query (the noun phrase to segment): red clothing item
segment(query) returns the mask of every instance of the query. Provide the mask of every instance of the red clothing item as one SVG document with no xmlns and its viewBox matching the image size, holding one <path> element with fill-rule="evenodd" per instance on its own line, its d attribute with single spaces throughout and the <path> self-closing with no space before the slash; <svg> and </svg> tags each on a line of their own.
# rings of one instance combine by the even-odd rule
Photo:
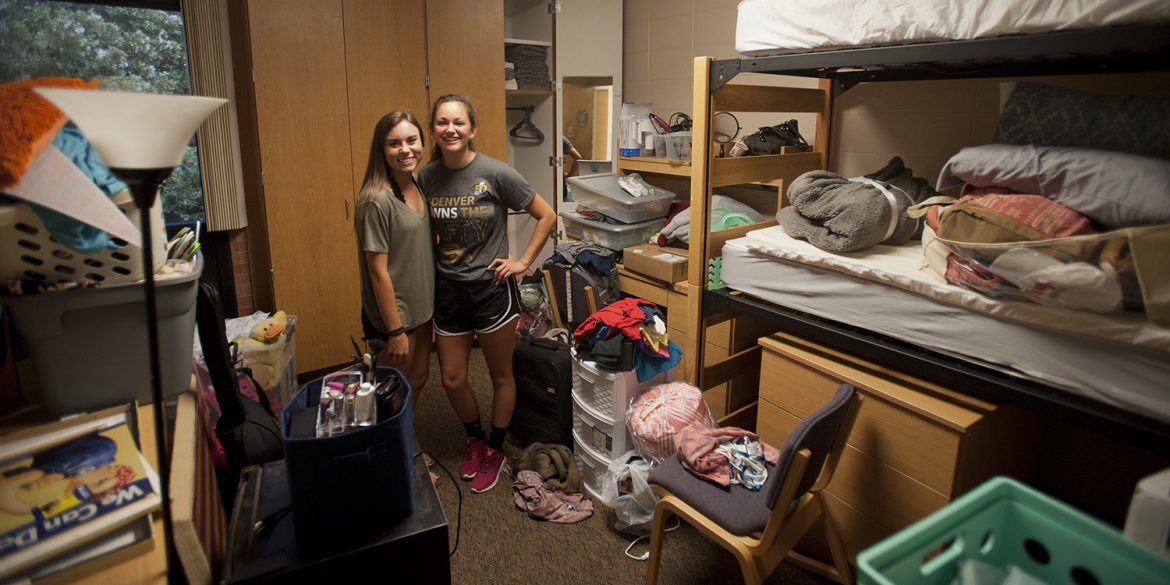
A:
<svg viewBox="0 0 1170 585">
<path fill-rule="evenodd" d="M 584 321 L 574 332 L 575 339 L 585 339 L 591 336 L 601 324 L 607 326 L 611 329 L 611 338 L 614 331 L 620 331 L 627 337 L 635 341 L 641 341 L 641 333 L 639 326 L 646 321 L 646 314 L 638 307 L 643 306 L 655 307 L 655 303 L 637 298 L 626 298 L 613 303 L 599 310 Z"/>
</svg>

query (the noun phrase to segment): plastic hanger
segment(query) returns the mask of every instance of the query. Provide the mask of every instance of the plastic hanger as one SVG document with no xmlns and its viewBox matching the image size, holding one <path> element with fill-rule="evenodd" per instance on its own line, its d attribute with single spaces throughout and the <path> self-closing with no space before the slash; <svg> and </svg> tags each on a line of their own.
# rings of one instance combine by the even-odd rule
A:
<svg viewBox="0 0 1170 585">
<path fill-rule="evenodd" d="M 544 140 L 544 135 L 536 125 L 532 123 L 530 116 L 534 109 L 532 106 L 526 106 L 528 107 L 506 108 L 510 110 L 523 110 L 525 113 L 524 118 L 509 130 L 509 135 L 515 139 L 525 141 L 540 142 Z"/>
</svg>

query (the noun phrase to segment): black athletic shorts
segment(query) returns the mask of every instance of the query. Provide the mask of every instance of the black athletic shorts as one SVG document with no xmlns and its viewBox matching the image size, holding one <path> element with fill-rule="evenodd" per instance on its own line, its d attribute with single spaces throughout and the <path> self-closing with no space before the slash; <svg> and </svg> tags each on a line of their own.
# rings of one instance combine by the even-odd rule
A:
<svg viewBox="0 0 1170 585">
<path fill-rule="evenodd" d="M 483 281 L 457 281 L 436 275 L 434 325 L 437 335 L 452 336 L 470 333 L 491 333 L 506 325 L 520 314 L 519 290 L 514 279 L 509 279 L 506 284 L 498 284 L 491 280 Z"/>
</svg>

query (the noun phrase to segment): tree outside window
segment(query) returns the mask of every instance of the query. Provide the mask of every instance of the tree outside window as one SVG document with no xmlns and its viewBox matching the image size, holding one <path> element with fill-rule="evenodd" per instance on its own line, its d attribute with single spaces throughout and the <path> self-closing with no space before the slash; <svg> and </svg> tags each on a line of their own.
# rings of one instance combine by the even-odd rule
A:
<svg viewBox="0 0 1170 585">
<path fill-rule="evenodd" d="M 133 6 L 119 6 L 112 2 L 66 2 L 54 0 L 0 0 L 0 82 L 43 77 L 72 77 L 99 81 L 103 89 L 173 94 L 190 94 L 190 84 L 185 37 L 178 1 L 122 2 Z M 193 139 L 182 164 L 164 185 L 161 193 L 166 223 L 183 223 L 204 219 L 204 208 L 196 144 Z"/>
</svg>

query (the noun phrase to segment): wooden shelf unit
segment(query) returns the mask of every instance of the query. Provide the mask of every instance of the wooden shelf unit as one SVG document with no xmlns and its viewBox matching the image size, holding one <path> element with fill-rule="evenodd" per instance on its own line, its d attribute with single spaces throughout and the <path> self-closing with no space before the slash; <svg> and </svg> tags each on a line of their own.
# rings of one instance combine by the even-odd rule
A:
<svg viewBox="0 0 1170 585">
<path fill-rule="evenodd" d="M 635 172 L 643 172 L 664 175 L 690 177 L 692 173 L 691 163 L 686 161 L 672 161 L 664 158 L 652 157 L 640 157 L 618 156 L 618 170 L 624 173 Z"/>
</svg>

